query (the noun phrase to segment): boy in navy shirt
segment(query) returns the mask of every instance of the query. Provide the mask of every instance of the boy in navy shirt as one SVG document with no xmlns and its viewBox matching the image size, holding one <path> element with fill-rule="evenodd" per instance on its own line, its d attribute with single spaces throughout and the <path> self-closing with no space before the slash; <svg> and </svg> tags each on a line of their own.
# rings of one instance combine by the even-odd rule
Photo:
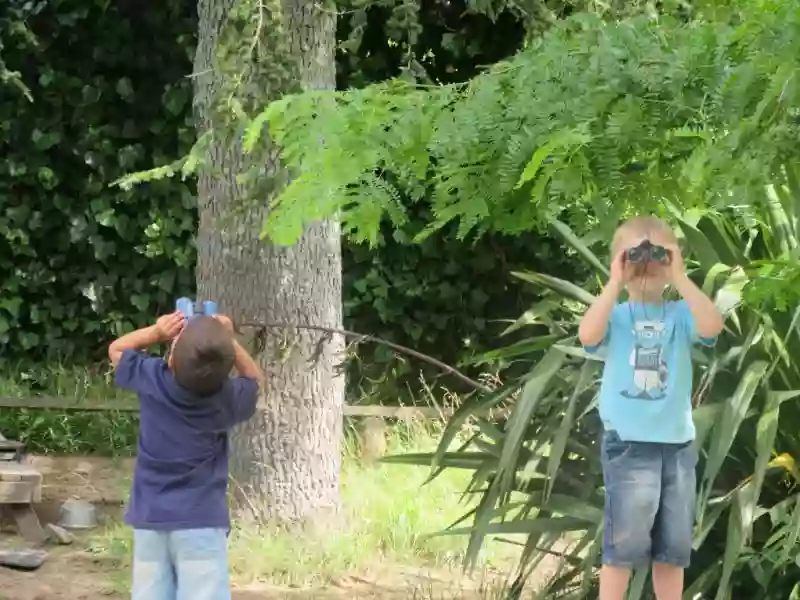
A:
<svg viewBox="0 0 800 600">
<path fill-rule="evenodd" d="M 682 600 L 684 568 L 690 564 L 695 502 L 695 468 L 698 455 L 693 443 L 695 432 L 692 416 L 692 373 L 691 350 L 694 344 L 712 345 L 723 328 L 723 320 L 714 303 L 687 276 L 675 234 L 665 223 L 655 217 L 639 216 L 622 224 L 613 239 L 610 280 L 584 316 L 579 332 L 581 342 L 589 353 L 603 348 L 606 353 L 599 404 L 604 430 L 601 452 L 605 490 L 603 564 L 600 574 L 600 600 L 624 600 L 631 570 L 652 565 L 652 581 L 657 600 Z M 662 295 L 669 284 L 683 299 L 667 302 Z M 628 302 L 617 302 L 622 291 L 627 290 Z"/>
<path fill-rule="evenodd" d="M 133 485 L 125 522 L 134 528 L 133 600 L 229 600 L 230 596 L 227 556 L 227 535 L 229 528 L 227 497 L 228 465 L 228 430 L 253 416 L 264 376 L 262 370 L 235 339 L 231 321 L 225 317 L 198 316 L 187 321 L 180 312 L 159 317 L 155 325 L 134 331 L 114 341 L 109 348 L 109 357 L 116 371 L 115 380 L 120 387 L 137 393 L 140 401 L 140 429 Z M 168 360 L 148 355 L 141 351 L 158 343 L 171 343 Z M 234 366 L 240 376 L 230 377 Z"/>
</svg>

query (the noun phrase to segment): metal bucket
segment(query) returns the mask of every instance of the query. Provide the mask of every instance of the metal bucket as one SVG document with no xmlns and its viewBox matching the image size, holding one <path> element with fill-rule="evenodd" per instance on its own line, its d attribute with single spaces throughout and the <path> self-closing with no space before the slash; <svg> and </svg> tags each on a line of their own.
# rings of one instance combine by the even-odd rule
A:
<svg viewBox="0 0 800 600">
<path fill-rule="evenodd" d="M 68 500 L 62 505 L 60 518 L 58 525 L 66 529 L 90 529 L 97 526 L 97 517 L 96 510 L 93 504 L 82 500 Z"/>
</svg>

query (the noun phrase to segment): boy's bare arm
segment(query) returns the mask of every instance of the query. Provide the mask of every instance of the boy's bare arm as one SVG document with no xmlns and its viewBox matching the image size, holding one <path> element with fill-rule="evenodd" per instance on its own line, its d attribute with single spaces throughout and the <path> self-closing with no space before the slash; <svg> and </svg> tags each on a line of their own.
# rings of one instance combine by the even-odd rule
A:
<svg viewBox="0 0 800 600">
<path fill-rule="evenodd" d="M 581 344 L 585 347 L 599 346 L 605 338 L 611 315 L 621 291 L 621 286 L 611 279 L 586 312 L 579 326 L 579 337 Z"/>
<path fill-rule="evenodd" d="M 714 302 L 691 281 L 686 273 L 683 259 L 680 249 L 676 244 L 666 247 L 670 253 L 670 262 L 672 283 L 678 293 L 682 296 L 689 308 L 695 323 L 695 332 L 699 337 L 709 339 L 717 337 L 724 327 L 724 321 Z"/>
<path fill-rule="evenodd" d="M 579 337 L 581 344 L 585 347 L 597 346 L 603 342 L 613 310 L 629 276 L 629 271 L 624 258 L 624 251 L 620 251 L 617 255 L 612 258 L 609 281 L 584 315 L 579 327 Z"/>
<path fill-rule="evenodd" d="M 695 329 L 698 336 L 709 339 L 717 337 L 721 332 L 724 326 L 723 318 L 714 302 L 700 289 L 684 273 L 682 277 L 677 277 L 673 283 L 676 289 L 686 302 L 695 322 Z"/>
<path fill-rule="evenodd" d="M 235 356 L 235 367 L 240 376 L 251 378 L 256 380 L 262 386 L 265 380 L 265 373 L 247 351 L 236 339 L 234 342 Z"/>
<path fill-rule="evenodd" d="M 143 350 L 153 345 L 173 339 L 182 329 L 185 320 L 181 313 L 176 312 L 171 314 L 160 317 L 156 324 L 136 330 L 122 336 L 110 344 L 108 351 L 110 361 L 115 369 L 125 350 Z"/>
<path fill-rule="evenodd" d="M 248 378 L 255 379 L 262 386 L 266 378 L 264 372 L 243 346 L 234 338 L 234 343 L 235 357 L 234 366 L 239 375 Z M 232 320 L 228 317 L 223 315 L 218 315 L 214 317 L 219 321 L 232 333 L 234 333 L 234 328 Z"/>
</svg>

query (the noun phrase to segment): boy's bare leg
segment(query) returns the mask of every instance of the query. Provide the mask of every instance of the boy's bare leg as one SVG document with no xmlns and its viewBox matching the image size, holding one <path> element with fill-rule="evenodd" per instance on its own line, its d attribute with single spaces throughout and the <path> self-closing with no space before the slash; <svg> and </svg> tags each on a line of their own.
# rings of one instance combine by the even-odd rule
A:
<svg viewBox="0 0 800 600">
<path fill-rule="evenodd" d="M 627 590 L 631 571 L 627 568 L 623 568 L 607 565 L 603 565 L 601 569 L 599 579 L 600 585 L 599 600 L 623 600 Z M 658 600 L 663 600 L 660 595 Z"/>
<path fill-rule="evenodd" d="M 684 569 L 676 566 L 658 562 L 652 564 L 652 573 L 653 589 L 658 600 L 681 600 L 683 594 L 684 574 Z"/>
</svg>

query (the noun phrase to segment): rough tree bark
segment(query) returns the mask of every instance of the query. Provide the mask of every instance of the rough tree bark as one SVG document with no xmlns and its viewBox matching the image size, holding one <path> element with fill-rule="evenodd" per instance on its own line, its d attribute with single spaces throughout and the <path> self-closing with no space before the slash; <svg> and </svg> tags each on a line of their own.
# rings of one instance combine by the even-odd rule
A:
<svg viewBox="0 0 800 600">
<path fill-rule="evenodd" d="M 336 369 L 343 343 L 339 336 L 320 342 L 322 334 L 308 331 L 268 332 L 259 360 L 268 374 L 265 394 L 254 419 L 233 433 L 231 469 L 238 497 L 247 499 L 239 508 L 261 519 L 286 522 L 305 521 L 338 506 L 344 384 Z M 200 220 L 197 242 L 198 255 L 197 272 L 198 298 L 213 299 L 237 321 L 307 323 L 339 328 L 342 320 L 340 234 L 338 223 L 329 221 L 312 226 L 292 248 L 277 247 L 258 239 L 269 198 L 263 197 L 255 204 L 237 179 L 251 158 L 242 154 L 240 135 L 214 136 L 201 167 L 198 187 Z M 297 89 L 334 89 L 335 14 L 312 0 L 284 0 L 276 9 L 281 14 L 283 44 L 293 63 L 291 80 L 277 77 L 268 81 L 284 81 L 250 93 L 264 94 L 261 104 Z M 239 0 L 198 0 L 199 32 L 195 68 L 195 106 L 200 134 L 216 124 L 215 93 L 222 87 L 217 41 L 226 18 Z M 278 179 L 282 172 L 273 152 L 262 174 Z M 264 23 L 258 31 L 270 35 L 271 23 Z M 260 0 L 252 6 L 263 7 Z"/>
</svg>

